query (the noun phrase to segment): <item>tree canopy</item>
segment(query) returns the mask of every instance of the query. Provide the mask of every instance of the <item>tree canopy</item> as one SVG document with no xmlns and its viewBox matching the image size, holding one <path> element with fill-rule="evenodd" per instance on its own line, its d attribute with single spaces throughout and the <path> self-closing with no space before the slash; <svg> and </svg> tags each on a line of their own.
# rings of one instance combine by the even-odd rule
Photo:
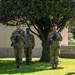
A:
<svg viewBox="0 0 75 75">
<path fill-rule="evenodd" d="M 49 18 L 51 19 L 53 16 L 53 19 L 52 19 L 54 23 L 58 23 L 62 21 L 59 21 L 64 18 L 64 20 L 66 16 L 66 19 L 73 18 L 71 17 L 75 17 L 74 11 L 75 13 L 75 9 L 74 5 L 75 7 L 75 2 L 72 0 L 0 0 L 0 22 L 7 22 L 12 20 L 16 20 L 17 18 L 21 18 L 22 17 L 23 18 L 24 17 L 28 19 L 39 19 L 37 20 L 48 17 Z"/>
<path fill-rule="evenodd" d="M 30 26 L 31 24 L 37 31 L 37 33 L 33 32 L 35 31 L 30 30 L 41 39 L 43 48 L 44 51 L 46 50 L 47 51 L 47 43 L 46 45 L 47 37 L 48 35 L 51 30 L 51 27 L 53 23 L 56 23 L 58 27 L 61 31 L 65 26 L 67 21 L 68 21 L 73 18 L 75 18 L 75 1 L 73 0 L 0 0 L 0 22 L 3 23 L 7 24 L 10 20 L 11 23 L 14 19 L 14 21 L 20 20 L 20 22 L 25 23 L 26 23 L 26 24 L 31 30 Z M 47 52 L 43 52 L 44 54 L 47 53 Z M 45 54 L 44 56 L 46 56 Z"/>
<path fill-rule="evenodd" d="M 40 30 L 49 30 L 50 32 L 50 25 L 51 27 L 52 23 L 56 23 L 58 26 L 59 27 L 62 29 L 63 29 L 67 21 L 70 20 L 70 19 L 75 17 L 75 2 L 72 0 L 0 0 L 0 22 L 5 23 L 6 23 L 13 20 L 21 19 L 21 21 L 26 20 L 25 22 L 26 22 L 28 26 L 28 23 L 29 23 L 35 26 L 36 29 L 40 35 L 36 35 L 38 36 L 43 35 L 39 33 L 41 32 L 39 31 L 44 32 Z M 27 22 L 27 18 L 29 21 L 29 22 Z"/>
</svg>

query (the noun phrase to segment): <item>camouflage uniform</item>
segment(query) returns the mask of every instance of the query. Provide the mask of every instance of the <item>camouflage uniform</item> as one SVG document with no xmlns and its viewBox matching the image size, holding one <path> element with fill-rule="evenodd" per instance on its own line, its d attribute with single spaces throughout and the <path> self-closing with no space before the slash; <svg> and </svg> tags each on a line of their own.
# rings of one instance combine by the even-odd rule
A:
<svg viewBox="0 0 75 75">
<path fill-rule="evenodd" d="M 18 30 L 17 28 L 14 32 L 13 30 L 13 32 L 10 39 L 11 39 L 11 42 L 15 43 L 13 45 L 15 57 L 16 61 L 16 65 L 19 67 L 21 63 L 22 57 L 22 52 L 24 48 L 24 44 L 25 36 L 25 31 L 21 29 Z M 17 42 L 14 40 L 17 35 L 18 34 L 20 34 L 17 32 L 20 32 L 21 37 L 18 37 L 18 42 Z"/>
<path fill-rule="evenodd" d="M 50 55 L 52 67 L 53 69 L 57 68 L 57 66 L 59 59 L 58 61 L 59 55 L 59 47 L 60 49 L 59 41 L 62 41 L 62 37 L 60 33 L 59 32 L 59 36 L 55 36 L 55 40 L 53 37 L 55 34 L 55 32 L 50 32 L 48 36 L 48 40 L 50 43 Z M 52 41 L 49 41 L 49 39 L 51 39 L 52 37 Z"/>
<path fill-rule="evenodd" d="M 26 34 L 26 37 L 24 50 L 26 58 L 26 64 L 30 64 L 32 59 L 32 49 L 34 48 L 35 44 L 35 39 L 33 35 L 29 33 L 30 34 Z"/>
</svg>

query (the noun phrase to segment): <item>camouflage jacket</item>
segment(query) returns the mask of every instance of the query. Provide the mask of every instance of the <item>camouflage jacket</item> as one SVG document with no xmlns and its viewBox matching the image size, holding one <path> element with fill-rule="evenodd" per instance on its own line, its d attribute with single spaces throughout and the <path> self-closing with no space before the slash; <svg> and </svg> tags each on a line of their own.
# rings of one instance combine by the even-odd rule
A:
<svg viewBox="0 0 75 75">
<path fill-rule="evenodd" d="M 34 48 L 35 44 L 35 39 L 33 35 L 31 34 L 26 34 L 25 44 L 25 48 L 29 48 L 30 47 Z"/>
<path fill-rule="evenodd" d="M 48 42 L 56 41 L 60 42 L 58 41 L 62 41 L 63 38 L 62 37 L 60 33 L 59 33 L 58 37 L 56 34 L 55 36 L 55 32 L 50 32 L 48 36 Z M 52 41 L 49 40 L 52 39 Z"/>
<path fill-rule="evenodd" d="M 23 45 L 23 44 L 25 40 L 25 31 L 21 29 L 18 30 L 17 28 L 14 32 L 13 30 L 11 37 L 10 36 L 11 42 L 13 42 L 15 47 L 16 43 L 18 46 Z M 20 36 L 22 37 L 18 37 L 18 42 L 15 41 L 15 39 L 17 35 L 18 34 L 22 35 Z M 21 32 L 19 33 L 17 32 Z"/>
</svg>

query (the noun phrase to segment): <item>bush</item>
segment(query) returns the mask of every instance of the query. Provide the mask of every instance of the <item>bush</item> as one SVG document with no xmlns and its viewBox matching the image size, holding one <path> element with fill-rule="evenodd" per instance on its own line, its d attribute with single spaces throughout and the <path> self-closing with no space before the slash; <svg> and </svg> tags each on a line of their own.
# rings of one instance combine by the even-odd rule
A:
<svg viewBox="0 0 75 75">
<path fill-rule="evenodd" d="M 70 38 L 72 39 L 68 40 L 68 45 L 75 45 L 75 39 L 74 38 Z"/>
<path fill-rule="evenodd" d="M 73 35 L 70 31 L 68 34 L 68 45 L 75 45 L 75 38 L 74 40 Z"/>
<path fill-rule="evenodd" d="M 68 40 L 71 40 L 69 39 L 73 38 L 73 33 L 69 32 L 68 35 Z"/>
</svg>

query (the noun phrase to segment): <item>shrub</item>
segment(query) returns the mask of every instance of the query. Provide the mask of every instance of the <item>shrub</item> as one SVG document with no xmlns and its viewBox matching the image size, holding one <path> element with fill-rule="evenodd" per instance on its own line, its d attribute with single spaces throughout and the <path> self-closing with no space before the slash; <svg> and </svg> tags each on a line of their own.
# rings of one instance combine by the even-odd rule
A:
<svg viewBox="0 0 75 75">
<path fill-rule="evenodd" d="M 74 40 L 73 35 L 70 31 L 68 34 L 68 45 L 75 45 L 75 38 Z"/>
</svg>

